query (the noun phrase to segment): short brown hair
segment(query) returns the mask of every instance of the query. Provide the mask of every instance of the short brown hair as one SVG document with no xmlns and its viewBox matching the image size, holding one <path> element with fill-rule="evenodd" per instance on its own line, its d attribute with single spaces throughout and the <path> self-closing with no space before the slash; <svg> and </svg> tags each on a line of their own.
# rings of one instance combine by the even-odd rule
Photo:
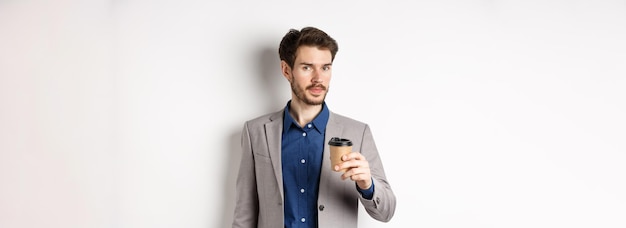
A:
<svg viewBox="0 0 626 228">
<path fill-rule="evenodd" d="M 295 29 L 290 29 L 288 33 L 284 36 L 280 43 L 279 50 L 279 55 L 280 59 L 286 62 L 289 66 L 293 68 L 296 57 L 296 53 L 297 49 L 301 46 L 312 46 L 317 47 L 323 49 L 328 49 L 331 53 L 333 62 L 338 49 L 338 45 L 336 41 L 331 37 L 323 31 L 314 27 L 306 27 L 299 31 Z"/>
</svg>

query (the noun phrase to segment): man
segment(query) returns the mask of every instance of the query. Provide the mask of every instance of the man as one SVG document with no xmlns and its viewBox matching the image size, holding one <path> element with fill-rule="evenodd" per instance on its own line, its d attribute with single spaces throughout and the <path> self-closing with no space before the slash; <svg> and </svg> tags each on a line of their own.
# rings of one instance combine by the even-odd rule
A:
<svg viewBox="0 0 626 228">
<path fill-rule="evenodd" d="M 338 50 L 337 42 L 321 30 L 308 26 L 300 31 L 292 29 L 283 37 L 279 49 L 282 74 L 291 83 L 292 97 L 283 110 L 256 118 L 245 123 L 242 134 L 242 156 L 236 185 L 236 204 L 233 223 L 233 227 L 258 228 L 299 227 L 357 227 L 357 218 L 359 201 L 370 216 L 379 221 L 388 222 L 394 215 L 396 203 L 395 196 L 388 182 L 369 127 L 363 123 L 331 112 L 324 101 L 329 87 L 333 61 Z M 353 152 L 342 157 L 343 162 L 331 169 L 330 165 L 328 141 L 333 137 L 349 138 L 353 143 Z M 347 168 L 344 173 L 338 171 Z"/>
</svg>

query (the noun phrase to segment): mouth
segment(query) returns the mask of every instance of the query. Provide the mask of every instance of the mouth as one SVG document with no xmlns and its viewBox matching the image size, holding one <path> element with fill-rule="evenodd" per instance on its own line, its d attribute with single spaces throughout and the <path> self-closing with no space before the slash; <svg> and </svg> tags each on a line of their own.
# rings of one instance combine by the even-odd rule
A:
<svg viewBox="0 0 626 228">
<path fill-rule="evenodd" d="M 312 86 L 308 86 L 307 89 L 308 90 L 312 93 L 315 94 L 322 94 L 325 90 L 326 92 L 326 87 L 322 85 L 310 85 Z"/>
</svg>

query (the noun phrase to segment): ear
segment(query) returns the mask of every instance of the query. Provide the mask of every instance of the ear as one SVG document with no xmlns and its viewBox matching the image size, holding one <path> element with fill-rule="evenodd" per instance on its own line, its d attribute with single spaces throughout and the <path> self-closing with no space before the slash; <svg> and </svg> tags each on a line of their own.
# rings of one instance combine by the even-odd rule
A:
<svg viewBox="0 0 626 228">
<path fill-rule="evenodd" d="M 284 77 L 290 82 L 292 82 L 292 76 L 291 71 L 292 73 L 291 67 L 283 60 L 281 60 L 281 71 Z"/>
</svg>

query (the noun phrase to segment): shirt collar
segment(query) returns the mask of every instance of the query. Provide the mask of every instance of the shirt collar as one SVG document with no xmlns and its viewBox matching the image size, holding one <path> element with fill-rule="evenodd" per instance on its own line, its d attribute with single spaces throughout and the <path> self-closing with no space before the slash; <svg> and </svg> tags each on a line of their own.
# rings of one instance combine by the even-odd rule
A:
<svg viewBox="0 0 626 228">
<path fill-rule="evenodd" d="M 311 122 L 311 123 L 316 130 L 320 133 L 324 133 L 329 117 L 329 111 L 327 106 L 325 102 L 323 102 L 321 111 Z M 287 104 L 284 110 L 283 132 L 287 132 L 292 125 L 298 128 L 301 128 L 298 124 L 291 116 L 289 113 L 290 103 L 291 105 L 291 99 Z"/>
</svg>

